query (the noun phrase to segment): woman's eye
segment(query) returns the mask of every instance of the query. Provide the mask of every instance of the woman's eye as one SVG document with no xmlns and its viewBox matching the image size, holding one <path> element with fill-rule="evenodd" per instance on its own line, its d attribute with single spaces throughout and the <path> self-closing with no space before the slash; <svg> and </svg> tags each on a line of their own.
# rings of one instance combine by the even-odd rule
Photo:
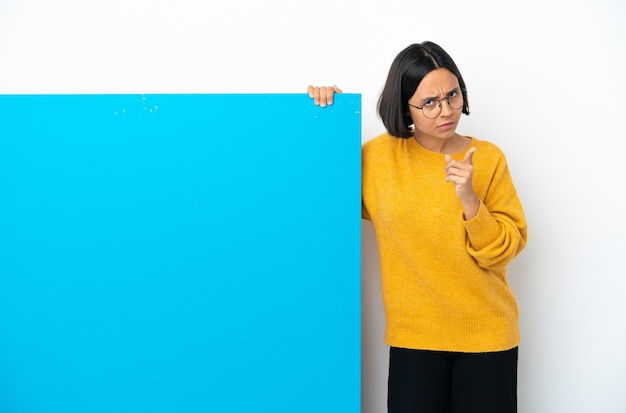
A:
<svg viewBox="0 0 626 413">
<path fill-rule="evenodd" d="M 435 103 L 434 102 L 433 100 L 428 100 L 424 102 L 423 105 L 424 106 L 426 107 L 431 106 Z"/>
<path fill-rule="evenodd" d="M 449 93 L 449 97 L 453 97 L 452 98 L 457 96 L 460 93 L 457 91 L 453 91 Z"/>
</svg>

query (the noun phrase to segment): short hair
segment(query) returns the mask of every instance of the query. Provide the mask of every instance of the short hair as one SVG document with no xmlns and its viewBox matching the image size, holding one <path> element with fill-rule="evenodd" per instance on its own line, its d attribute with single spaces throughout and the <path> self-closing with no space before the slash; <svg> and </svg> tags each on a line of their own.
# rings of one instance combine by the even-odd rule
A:
<svg viewBox="0 0 626 413">
<path fill-rule="evenodd" d="M 469 107 L 465 83 L 455 63 L 448 53 L 438 45 L 429 41 L 417 44 L 412 44 L 400 52 L 393 61 L 383 90 L 379 98 L 377 107 L 379 115 L 385 127 L 390 135 L 402 138 L 409 138 L 414 135 L 411 126 L 413 122 L 410 116 L 408 101 L 414 94 L 417 88 L 425 76 L 430 72 L 439 68 L 445 68 L 449 70 L 457 77 L 463 98 L 462 113 L 469 115 Z"/>
</svg>

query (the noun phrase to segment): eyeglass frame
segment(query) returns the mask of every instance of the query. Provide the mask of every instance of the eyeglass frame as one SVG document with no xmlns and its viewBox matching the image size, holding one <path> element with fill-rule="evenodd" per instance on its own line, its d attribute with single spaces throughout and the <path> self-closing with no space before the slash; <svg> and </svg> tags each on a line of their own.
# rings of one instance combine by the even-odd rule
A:
<svg viewBox="0 0 626 413">
<path fill-rule="evenodd" d="M 465 100 L 463 93 L 464 90 L 461 88 L 457 88 L 448 93 L 456 92 L 460 94 L 463 102 L 459 108 L 455 108 L 451 105 L 449 100 L 450 96 L 449 95 L 441 99 L 427 99 L 439 103 L 439 111 L 436 116 L 431 118 L 426 115 L 423 110 L 425 103 L 420 107 L 407 102 L 407 105 L 421 110 L 424 117 L 428 119 L 436 119 L 441 113 L 443 109 L 442 105 L 442 101 L 446 100 L 449 106 L 453 110 L 459 110 L 463 109 L 464 104 Z"/>
</svg>

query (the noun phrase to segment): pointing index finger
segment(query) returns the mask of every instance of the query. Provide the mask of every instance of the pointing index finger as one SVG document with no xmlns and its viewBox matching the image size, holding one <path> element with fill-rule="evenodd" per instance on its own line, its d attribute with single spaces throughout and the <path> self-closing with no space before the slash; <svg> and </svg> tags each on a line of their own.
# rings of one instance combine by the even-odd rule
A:
<svg viewBox="0 0 626 413">
<path fill-rule="evenodd" d="M 472 166 L 473 164 L 473 154 L 475 153 L 476 149 L 475 147 L 471 147 L 465 155 L 464 160 L 464 162 L 469 162 Z"/>
</svg>

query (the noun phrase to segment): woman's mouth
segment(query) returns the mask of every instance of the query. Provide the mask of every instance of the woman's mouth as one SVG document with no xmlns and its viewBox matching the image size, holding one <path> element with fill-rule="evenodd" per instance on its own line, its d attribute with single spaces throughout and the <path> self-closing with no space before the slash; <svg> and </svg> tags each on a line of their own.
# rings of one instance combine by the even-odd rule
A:
<svg viewBox="0 0 626 413">
<path fill-rule="evenodd" d="M 445 131 L 449 130 L 453 128 L 455 123 L 453 122 L 448 122 L 443 124 L 442 124 L 437 127 L 437 129 L 442 130 L 440 131 Z"/>
</svg>

